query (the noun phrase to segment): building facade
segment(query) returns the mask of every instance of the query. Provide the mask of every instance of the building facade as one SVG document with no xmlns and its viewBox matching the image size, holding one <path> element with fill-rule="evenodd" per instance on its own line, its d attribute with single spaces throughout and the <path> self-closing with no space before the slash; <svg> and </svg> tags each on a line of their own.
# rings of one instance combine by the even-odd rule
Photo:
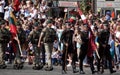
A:
<svg viewBox="0 0 120 75">
<path fill-rule="evenodd" d="M 113 12 L 114 12 L 116 17 L 120 12 L 120 0 L 94 0 L 96 1 L 95 4 L 94 8 L 96 13 L 99 13 L 100 15 L 104 15 L 108 12 L 112 13 Z"/>
</svg>

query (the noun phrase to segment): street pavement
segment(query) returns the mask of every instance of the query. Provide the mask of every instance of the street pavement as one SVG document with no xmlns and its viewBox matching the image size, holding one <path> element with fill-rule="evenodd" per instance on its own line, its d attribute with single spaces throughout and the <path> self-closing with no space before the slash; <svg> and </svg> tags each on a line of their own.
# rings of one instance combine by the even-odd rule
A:
<svg viewBox="0 0 120 75">
<path fill-rule="evenodd" d="M 0 75 L 62 75 L 61 70 L 61 66 L 54 66 L 54 67 L 53 71 L 45 71 L 44 69 L 38 70 L 34 70 L 32 69 L 32 65 L 25 64 L 23 69 L 19 70 L 12 69 L 14 68 L 11 66 L 14 66 L 9 64 L 7 68 L 5 69 L 0 69 Z M 104 74 L 100 74 L 96 73 L 93 75 L 120 75 L 120 70 L 117 70 L 117 72 L 113 74 L 110 74 L 108 69 L 105 69 L 105 70 Z M 66 75 L 81 75 L 83 74 L 79 74 L 79 72 L 77 73 L 72 73 L 72 67 L 68 67 L 67 74 L 63 74 Z M 86 75 L 92 75 L 91 71 L 89 67 L 84 67 L 84 70 L 86 74 L 83 75 Z M 78 67 L 77 70 L 79 70 Z"/>
</svg>

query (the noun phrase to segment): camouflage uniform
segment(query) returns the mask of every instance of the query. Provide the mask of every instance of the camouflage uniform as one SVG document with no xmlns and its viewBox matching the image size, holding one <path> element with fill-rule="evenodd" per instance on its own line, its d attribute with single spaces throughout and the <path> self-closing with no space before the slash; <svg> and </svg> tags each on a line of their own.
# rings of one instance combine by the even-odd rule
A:
<svg viewBox="0 0 120 75">
<path fill-rule="evenodd" d="M 0 26 L 0 68 L 3 69 L 1 68 L 6 68 L 7 66 L 5 64 L 4 57 L 5 51 L 7 47 L 7 45 L 10 40 L 11 35 L 8 29 L 6 29 L 4 25 L 4 28 L 3 26 L 5 22 L 1 21 Z"/>
<path fill-rule="evenodd" d="M 47 23 L 47 27 L 45 27 L 42 31 L 40 36 L 38 46 L 42 41 L 44 44 L 44 46 L 46 54 L 46 64 L 45 69 L 46 71 L 50 71 L 54 69 L 53 68 L 51 61 L 52 63 L 51 56 L 53 47 L 53 43 L 56 37 L 56 32 L 52 27 L 51 29 L 52 21 L 49 20 Z"/>
<path fill-rule="evenodd" d="M 35 21 L 34 28 L 30 33 L 28 37 L 29 42 L 31 42 L 33 46 L 34 54 L 35 58 L 34 59 L 34 64 L 33 69 L 38 70 L 42 68 L 43 67 L 41 63 L 40 62 L 40 51 L 37 45 L 38 44 L 39 36 L 41 32 L 42 31 L 38 28 L 38 24 L 40 23 L 36 22 Z"/>
</svg>

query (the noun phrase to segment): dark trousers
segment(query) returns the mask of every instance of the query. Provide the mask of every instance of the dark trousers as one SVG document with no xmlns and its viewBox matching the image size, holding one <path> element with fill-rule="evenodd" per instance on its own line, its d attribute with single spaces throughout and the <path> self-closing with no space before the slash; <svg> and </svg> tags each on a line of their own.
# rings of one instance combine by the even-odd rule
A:
<svg viewBox="0 0 120 75">
<path fill-rule="evenodd" d="M 87 44 L 83 44 L 82 46 L 81 44 L 81 50 L 79 56 L 80 61 L 79 65 L 80 71 L 83 71 L 83 61 L 85 58 L 87 54 L 87 50 L 88 48 Z"/>
<path fill-rule="evenodd" d="M 96 59 L 98 60 L 98 63 L 97 68 L 99 72 L 100 70 L 100 65 L 102 65 L 102 71 L 104 71 L 104 61 L 107 60 L 108 60 L 109 64 L 109 68 L 110 72 L 113 71 L 112 64 L 112 58 L 110 54 L 110 49 L 109 51 L 110 47 L 108 44 L 106 47 L 104 47 L 101 45 L 100 45 L 99 49 L 98 53 L 99 51 L 100 59 Z"/>
<path fill-rule="evenodd" d="M 62 70 L 66 70 L 67 57 L 68 53 L 71 54 L 72 60 L 72 67 L 74 71 L 76 68 L 75 63 L 77 58 L 78 57 L 74 55 L 76 55 L 75 52 L 72 47 L 74 45 L 69 45 L 68 48 L 64 45 L 64 47 L 62 57 Z M 71 52 L 70 50 L 71 48 Z"/>
<path fill-rule="evenodd" d="M 42 57 L 41 59 L 43 64 L 44 66 L 46 62 L 45 59 L 45 51 L 44 44 L 41 44 L 40 51 L 41 49 Z"/>
<path fill-rule="evenodd" d="M 94 57 L 95 56 L 89 57 L 88 55 L 87 59 L 88 57 L 88 63 L 90 64 L 90 68 L 92 72 L 95 71 L 94 64 L 93 65 Z"/>
</svg>

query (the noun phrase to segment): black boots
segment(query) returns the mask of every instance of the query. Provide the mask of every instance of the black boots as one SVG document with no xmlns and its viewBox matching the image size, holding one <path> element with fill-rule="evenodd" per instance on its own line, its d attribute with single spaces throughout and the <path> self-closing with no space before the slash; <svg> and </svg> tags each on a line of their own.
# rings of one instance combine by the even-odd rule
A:
<svg viewBox="0 0 120 75">
<path fill-rule="evenodd" d="M 35 64 L 33 67 L 34 70 L 39 70 L 43 68 L 43 65 L 41 65 Z"/>
<path fill-rule="evenodd" d="M 117 71 L 113 70 L 109 72 L 111 73 L 111 74 L 116 72 Z"/>
<path fill-rule="evenodd" d="M 23 68 L 23 66 L 24 68 L 23 63 L 19 63 L 21 64 L 14 64 L 13 67 L 14 69 L 18 70 Z"/>
<path fill-rule="evenodd" d="M 81 70 L 80 69 L 80 74 L 85 74 L 85 72 Z"/>
<path fill-rule="evenodd" d="M 53 69 L 53 67 L 45 67 L 45 69 L 44 67 L 45 71 L 52 71 Z"/>
<path fill-rule="evenodd" d="M 64 70 L 62 70 L 62 74 L 66 74 L 68 73 Z"/>
<path fill-rule="evenodd" d="M 0 69 L 4 69 L 7 68 L 7 65 L 3 64 L 4 65 L 0 65 Z"/>
</svg>

